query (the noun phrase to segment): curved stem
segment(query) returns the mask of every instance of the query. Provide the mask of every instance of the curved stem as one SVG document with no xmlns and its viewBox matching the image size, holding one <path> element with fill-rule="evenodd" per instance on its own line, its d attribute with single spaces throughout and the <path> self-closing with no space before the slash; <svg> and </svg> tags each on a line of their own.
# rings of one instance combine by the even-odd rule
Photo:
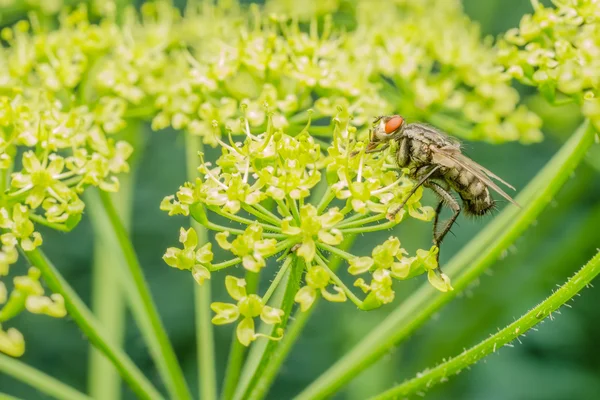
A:
<svg viewBox="0 0 600 400">
<path fill-rule="evenodd" d="M 333 393 L 407 337 L 480 275 L 501 255 L 538 216 L 562 186 L 582 159 L 593 142 L 595 132 L 587 120 L 562 148 L 534 178 L 516 199 L 520 204 L 524 205 L 522 209 L 509 206 L 472 241 L 456 255 L 444 269 L 449 276 L 454 276 L 463 271 L 457 279 L 453 279 L 454 290 L 444 293 L 438 292 L 427 284 L 423 285 L 350 351 L 303 391 L 298 395 L 297 399 L 322 399 Z"/>
<path fill-rule="evenodd" d="M 198 378 L 199 390 L 200 398 L 207 400 L 215 400 L 217 397 L 216 366 L 214 348 L 215 349 L 213 327 L 211 321 L 211 280 L 201 285 L 194 285 L 195 317 L 197 346 Z M 203 152 L 203 145 L 200 137 L 185 132 L 185 145 L 186 167 L 187 179 L 193 182 L 198 175 L 198 153 Z M 194 228 L 198 235 L 198 239 L 200 244 L 208 243 L 209 237 L 206 228 L 192 218 L 190 218 L 191 227 Z"/>
<path fill-rule="evenodd" d="M 475 346 L 431 369 L 421 372 L 417 376 L 374 397 L 373 400 L 381 400 L 402 397 L 424 392 L 439 383 L 446 381 L 450 375 L 456 374 L 522 335 L 548 317 L 552 318 L 552 313 L 564 305 L 576 295 L 594 279 L 600 272 L 600 252 L 598 252 L 587 264 L 549 297 L 519 319 Z"/>
<path fill-rule="evenodd" d="M 41 271 L 44 280 L 50 289 L 54 292 L 62 295 L 69 315 L 77 324 L 93 345 L 105 354 L 117 369 L 124 380 L 138 397 L 145 399 L 163 399 L 160 394 L 125 353 L 120 348 L 116 347 L 108 340 L 107 336 L 102 330 L 100 325 L 91 312 L 84 303 L 40 250 L 36 249 L 24 253 L 30 263 Z"/>
<path fill-rule="evenodd" d="M 31 221 L 41 225 L 43 225 L 55 230 L 63 232 L 69 232 L 73 229 L 64 224 L 58 223 L 54 223 L 50 222 L 43 217 L 39 215 L 33 213 L 28 216 Z"/>
<path fill-rule="evenodd" d="M 58 399 L 65 400 L 91 400 L 91 398 L 84 394 L 39 370 L 28 365 L 23 362 L 0 353 L 0 371 L 14 378 L 27 384 L 43 393 Z"/>
<path fill-rule="evenodd" d="M 161 376 L 165 383 L 172 398 L 183 399 L 191 399 L 184 376 L 159 315 L 150 291 L 144 277 L 142 269 L 128 234 L 112 202 L 109 193 L 103 191 L 99 191 L 100 200 L 110 222 L 110 227 L 117 240 L 127 266 L 128 278 L 123 280 L 133 314 L 144 337 Z M 89 190 L 91 195 L 88 201 L 96 202 L 95 193 Z"/>
</svg>

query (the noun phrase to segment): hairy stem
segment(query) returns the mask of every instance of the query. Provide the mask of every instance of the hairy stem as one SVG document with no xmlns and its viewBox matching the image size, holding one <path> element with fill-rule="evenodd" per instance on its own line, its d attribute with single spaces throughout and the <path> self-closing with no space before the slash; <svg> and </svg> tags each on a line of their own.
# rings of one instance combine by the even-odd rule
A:
<svg viewBox="0 0 600 400">
<path fill-rule="evenodd" d="M 41 271 L 44 280 L 50 289 L 54 292 L 62 295 L 69 315 L 77 324 L 93 345 L 105 354 L 108 359 L 113 363 L 126 383 L 139 398 L 146 399 L 162 399 L 161 395 L 123 351 L 110 342 L 107 336 L 102 330 L 101 326 L 84 303 L 40 250 L 36 249 L 24 253 L 30 263 Z"/>
<path fill-rule="evenodd" d="M 239 378 L 244 359 L 247 351 L 247 347 L 241 344 L 234 331 L 232 337 L 232 341 L 229 354 L 222 391 L 220 396 L 221 400 L 229 400 L 233 397 Z M 259 279 L 260 275 L 257 273 L 246 271 L 246 287 L 247 293 L 252 294 L 258 293 Z"/>
<path fill-rule="evenodd" d="M 261 324 L 261 331 L 270 336 L 279 328 L 285 329 L 289 318 L 294 301 L 304 269 L 304 263 L 301 258 L 294 256 L 288 256 L 288 260 L 292 259 L 291 264 L 284 275 L 279 281 L 277 288 L 271 297 L 270 305 L 283 310 L 284 314 L 282 322 L 276 326 Z M 278 342 L 264 339 L 259 339 L 253 346 L 250 351 L 240 377 L 239 383 L 234 395 L 234 399 L 239 400 L 251 398 L 247 394 L 253 387 L 258 379 L 262 374 L 263 369 L 270 364 L 272 354 Z"/>
<path fill-rule="evenodd" d="M 52 377 L 39 370 L 28 365 L 23 362 L 0 353 L 0 371 L 14 378 L 27 384 L 43 393 L 58 399 L 65 400 L 90 400 L 91 398 L 84 394 Z"/>
<path fill-rule="evenodd" d="M 311 308 L 304 312 L 297 310 L 294 314 L 294 316 L 290 318 L 291 322 L 282 340 L 278 342 L 270 358 L 268 363 L 256 381 L 256 383 L 248 395 L 248 399 L 263 399 L 266 395 L 282 365 L 283 364 L 307 323 L 321 298 L 317 297 Z M 346 237 L 339 247 L 341 250 L 347 250 L 351 248 L 356 238 L 356 235 Z M 329 268 L 335 272 L 339 267 L 343 258 L 333 256 L 328 259 Z"/>
<path fill-rule="evenodd" d="M 129 277 L 123 280 L 132 310 L 133 315 L 148 345 L 151 354 L 172 398 L 187 399 L 191 398 L 184 376 L 159 315 L 148 286 L 143 275 L 142 269 L 128 234 L 113 204 L 109 194 L 103 191 L 99 191 L 99 198 L 110 223 L 110 228 L 117 241 L 125 260 Z M 97 197 L 93 196 L 94 192 L 89 191 L 92 195 L 88 197 L 88 203 L 98 201 Z"/>
<path fill-rule="evenodd" d="M 199 393 L 201 398 L 207 400 L 213 400 L 217 398 L 217 387 L 216 368 L 214 348 L 214 335 L 211 320 L 211 312 L 210 308 L 211 300 L 211 282 L 210 280 L 201 285 L 194 285 L 195 316 L 197 349 L 198 375 Z M 203 150 L 203 145 L 200 137 L 191 134 L 186 131 L 185 138 L 186 172 L 188 181 L 193 182 L 199 174 L 197 168 L 198 167 L 199 155 Z M 197 232 L 200 246 L 209 241 L 207 229 L 194 219 L 190 218 L 191 227 Z"/>
<path fill-rule="evenodd" d="M 516 199 L 524 207 L 521 209 L 509 206 L 472 241 L 456 255 L 444 269 L 449 276 L 455 276 L 462 271 L 459 277 L 453 280 L 454 290 L 444 293 L 438 292 L 429 285 L 424 284 L 349 352 L 303 391 L 296 399 L 322 399 L 333 393 L 403 340 L 472 282 L 510 246 L 519 236 L 538 216 L 562 186 L 579 163 L 593 142 L 595 132 L 587 120 L 571 138 L 526 187 Z"/>
<path fill-rule="evenodd" d="M 600 272 L 600 251 L 581 269 L 561 287 L 545 300 L 520 318 L 497 333 L 473 347 L 433 368 L 420 373 L 415 377 L 380 394 L 372 399 L 377 400 L 392 399 L 400 396 L 407 396 L 424 392 L 435 385 L 445 381 L 451 375 L 456 374 L 522 335 L 548 317 L 552 318 L 552 313 L 568 302 L 593 280 Z"/>
</svg>

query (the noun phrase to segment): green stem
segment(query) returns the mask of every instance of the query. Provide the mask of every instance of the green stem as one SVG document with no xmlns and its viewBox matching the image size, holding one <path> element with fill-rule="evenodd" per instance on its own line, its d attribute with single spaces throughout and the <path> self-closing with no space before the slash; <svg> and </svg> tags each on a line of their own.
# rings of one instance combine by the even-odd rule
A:
<svg viewBox="0 0 600 400">
<path fill-rule="evenodd" d="M 258 222 L 255 220 L 251 220 L 240 216 L 225 212 L 221 211 L 219 207 L 206 207 L 217 214 L 227 218 L 234 221 L 247 225 L 251 225 L 257 223 L 265 229 L 272 230 L 272 231 L 281 232 L 281 228 L 269 224 Z M 260 218 L 265 218 L 260 214 L 256 215 Z M 244 207 L 245 211 L 248 207 Z"/>
<path fill-rule="evenodd" d="M 365 226 L 353 228 L 338 228 L 343 234 L 347 234 L 364 233 L 373 232 L 390 229 L 396 226 L 398 223 L 394 221 L 390 221 L 385 223 L 376 225 L 369 226 Z"/>
<path fill-rule="evenodd" d="M 91 398 L 84 394 L 52 377 L 43 372 L 28 365 L 17 359 L 15 359 L 0 353 L 0 371 L 14 378 L 27 384 L 45 394 L 61 400 L 91 400 Z"/>
<path fill-rule="evenodd" d="M 240 257 L 236 257 L 232 259 L 227 261 L 216 264 L 211 265 L 209 270 L 212 272 L 227 268 L 237 264 L 241 263 L 242 259 Z"/>
<path fill-rule="evenodd" d="M 386 218 L 386 214 L 378 214 L 368 217 L 365 215 L 361 216 L 364 217 L 359 219 L 354 219 L 351 221 L 347 220 L 343 220 L 340 224 L 335 226 L 335 228 L 340 229 L 344 229 L 356 227 L 361 226 L 365 224 L 378 221 Z M 355 214 L 360 215 L 361 214 Z"/>
<path fill-rule="evenodd" d="M 330 186 L 327 186 L 327 188 L 320 201 L 318 204 L 317 209 L 317 214 L 321 214 L 331 202 L 335 197 L 335 193 L 332 190 Z"/>
<path fill-rule="evenodd" d="M 235 332 L 232 336 L 232 340 L 225 375 L 221 396 L 221 400 L 229 400 L 233 397 L 239 378 L 244 359 L 248 348 L 240 343 Z M 258 290 L 260 274 L 247 271 L 246 274 L 246 289 L 248 294 L 255 294 Z"/>
<path fill-rule="evenodd" d="M 301 219 L 300 218 L 299 209 L 298 211 L 298 206 L 295 199 L 293 199 L 289 196 L 287 196 L 287 201 L 291 206 L 291 210 L 292 214 L 297 222 L 300 223 Z"/>
<path fill-rule="evenodd" d="M 284 312 L 283 322 L 275 326 L 261 324 L 261 331 L 272 337 L 279 327 L 285 330 L 294 301 L 304 269 L 304 262 L 300 258 L 293 256 L 294 260 L 291 266 L 284 275 L 273 295 L 270 304 L 273 307 L 282 309 Z M 249 399 L 247 394 L 253 387 L 257 379 L 262 375 L 262 371 L 270 362 L 272 354 L 278 342 L 265 339 L 259 339 L 252 347 L 241 374 L 238 385 L 234 394 L 234 399 L 238 400 L 245 399 Z"/>
<path fill-rule="evenodd" d="M 276 200 L 276 204 L 277 203 L 282 214 L 286 217 L 290 217 L 291 215 L 289 207 L 281 200 Z"/>
<path fill-rule="evenodd" d="M 304 312 L 297 310 L 291 318 L 292 322 L 289 326 L 282 340 L 278 343 L 270 357 L 269 362 L 263 370 L 252 389 L 248 395 L 248 399 L 261 399 L 265 397 L 270 387 L 291 350 L 298 339 L 310 317 L 317 307 L 320 297 L 317 297 L 311 308 Z M 328 260 L 329 268 L 335 272 L 339 267 L 342 261 L 341 257 L 330 257 Z M 339 248 L 343 250 L 347 250 L 351 248 L 357 236 L 349 236 L 340 244 Z"/>
<path fill-rule="evenodd" d="M 101 326 L 87 307 L 56 269 L 38 248 L 32 251 L 24 252 L 30 264 L 39 269 L 48 287 L 54 292 L 62 295 L 69 315 L 77 324 L 93 345 L 105 354 L 117 369 L 122 377 L 137 396 L 144 399 L 163 399 L 160 394 L 125 353 L 119 348 L 113 345 L 102 330 Z"/>
<path fill-rule="evenodd" d="M 268 302 L 283 278 L 287 273 L 288 269 L 289 269 L 292 262 L 293 258 L 288 256 L 284 262 L 282 266 L 277 273 L 273 281 L 265 293 L 262 297 L 265 304 Z"/>
<path fill-rule="evenodd" d="M 109 193 L 99 190 L 100 201 L 108 217 L 112 233 L 116 238 L 121 251 L 124 257 L 129 275 L 128 279 L 123 280 L 132 310 L 133 315 L 147 343 L 152 356 L 159 372 L 166 385 L 171 397 L 179 399 L 191 399 L 184 376 L 160 318 L 150 291 L 143 275 L 142 269 L 128 234 L 112 202 Z M 89 191 L 88 203 L 97 204 L 97 192 Z"/>
<path fill-rule="evenodd" d="M 94 232 L 94 244 L 92 290 L 92 308 L 96 316 L 105 329 L 112 342 L 122 346 L 125 334 L 125 309 L 121 281 L 125 278 L 120 270 L 124 265 L 124 260 L 120 253 L 113 250 L 119 248 L 112 233 L 105 215 L 100 208 L 89 207 L 90 218 Z M 94 398 L 117 399 L 121 398 L 121 383 L 119 377 L 111 363 L 101 353 L 93 348 L 90 349 L 88 383 L 90 395 Z M 132 204 L 133 178 L 130 174 L 120 177 L 120 191 L 115 195 L 116 205 L 120 217 L 129 225 Z"/>
<path fill-rule="evenodd" d="M 282 230 L 277 226 L 281 225 L 281 220 L 267 210 L 263 206 L 261 210 L 257 208 L 258 204 L 253 206 L 243 206 L 243 209 L 252 215 L 260 219 L 263 219 L 274 225 L 268 225 L 270 229 L 280 232 Z M 268 214 L 263 212 L 262 210 L 267 211 Z"/>
<path fill-rule="evenodd" d="M 348 261 L 352 260 L 352 259 L 356 258 L 356 256 L 337 247 L 325 244 L 326 243 L 318 242 L 317 246 Z"/>
<path fill-rule="evenodd" d="M 29 215 L 29 219 L 33 222 L 34 222 L 38 224 L 46 226 L 54 230 L 60 231 L 63 232 L 70 232 L 72 229 L 66 225 L 65 224 L 55 223 L 50 222 L 43 217 L 32 213 L 32 214 Z"/>
<path fill-rule="evenodd" d="M 571 138 L 526 187 L 517 198 L 518 203 L 524 205 L 522 209 L 509 206 L 472 241 L 456 255 L 444 269 L 449 276 L 456 276 L 459 272 L 464 271 L 457 279 L 453 279 L 454 290 L 442 294 L 427 284 L 423 285 L 350 351 L 303 391 L 296 399 L 322 399 L 333 393 L 407 337 L 426 321 L 444 305 L 459 294 L 468 285 L 478 277 L 501 255 L 538 216 L 562 186 L 582 159 L 593 142 L 595 132 L 587 120 Z"/>
<path fill-rule="evenodd" d="M 211 280 L 202 285 L 194 285 L 195 311 L 197 350 L 199 397 L 205 400 L 215 400 L 217 397 L 217 386 L 214 337 L 213 327 L 211 321 L 211 311 L 210 307 L 212 295 Z M 203 145 L 200 137 L 185 132 L 185 145 L 186 167 L 187 179 L 193 182 L 198 175 L 197 167 L 199 159 L 198 153 L 203 152 Z M 207 230 L 193 218 L 190 218 L 191 225 L 197 233 L 200 245 L 206 243 L 209 239 Z"/>
<path fill-rule="evenodd" d="M 473 347 L 433 368 L 422 372 L 415 377 L 400 384 L 374 397 L 373 400 L 382 400 L 408 396 L 424 392 L 439 383 L 446 381 L 449 376 L 456 374 L 519 337 L 546 318 L 551 317 L 552 313 L 564 305 L 576 295 L 600 273 L 600 251 L 590 261 L 562 286 L 544 301 L 520 318 L 497 333 Z"/>
<path fill-rule="evenodd" d="M 18 398 L 7 394 L 2 392 L 0 392 L 0 400 L 22 400 Z"/>
<path fill-rule="evenodd" d="M 260 204 L 256 204 L 250 207 L 254 209 L 255 209 L 259 212 L 270 218 L 272 223 L 276 224 L 277 226 L 281 225 L 282 220 L 268 209 L 264 207 Z"/>
</svg>

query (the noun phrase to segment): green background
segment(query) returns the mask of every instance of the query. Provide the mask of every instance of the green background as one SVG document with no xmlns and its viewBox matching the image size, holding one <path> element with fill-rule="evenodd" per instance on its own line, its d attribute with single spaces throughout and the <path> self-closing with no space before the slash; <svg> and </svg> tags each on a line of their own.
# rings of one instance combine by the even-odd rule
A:
<svg viewBox="0 0 600 400">
<path fill-rule="evenodd" d="M 363 399 L 477 343 L 518 317 L 545 297 L 593 255 L 599 245 L 600 207 L 600 182 L 597 171 L 586 164 L 581 166 L 542 215 L 481 280 L 422 327 L 404 345 L 387 355 L 335 397 L 341 399 Z M 477 365 L 432 390 L 426 398 L 436 399 L 600 399 L 600 323 L 597 306 L 600 302 L 600 289 L 590 288 L 553 320 L 543 323 L 537 332 L 531 332 L 512 348 L 504 348 Z M 132 232 L 133 241 L 172 342 L 192 388 L 197 387 L 192 282 L 190 275 L 166 266 L 160 258 L 166 248 L 177 244 L 178 228 L 188 223 L 184 217 L 169 217 L 157 207 L 164 196 L 175 192 L 185 178 L 183 137 L 171 131 L 154 133 L 145 127 L 148 138 L 136 179 Z M 282 369 L 269 398 L 286 399 L 297 393 L 354 345 L 426 277 L 421 277 L 397 285 L 397 302 L 372 312 L 358 312 L 350 302 L 343 304 L 321 303 Z M 81 390 L 86 390 L 88 342 L 69 318 L 60 320 L 25 313 L 10 322 L 26 336 L 27 350 L 22 360 Z M 466 143 L 467 154 L 521 189 L 556 151 L 578 123 L 578 117 L 568 110 L 553 110 L 545 120 L 544 129 L 546 137 L 542 143 L 526 146 L 511 144 L 496 146 L 480 143 Z M 82 222 L 70 235 L 44 230 L 44 249 L 84 300 L 89 302 L 91 286 L 92 234 L 89 220 L 85 216 Z M 521 0 L 464 0 L 465 11 L 480 24 L 483 33 L 496 35 L 517 24 L 524 13 L 532 11 L 529 2 Z M 356 246 L 372 247 L 392 233 L 398 235 L 408 250 L 429 247 L 431 224 L 410 220 L 393 231 L 358 239 Z M 461 218 L 442 246 L 442 265 L 492 219 L 493 215 L 480 219 Z M 125 348 L 152 381 L 161 384 L 140 334 L 129 317 Z M 223 375 L 232 329 L 228 326 L 215 328 L 219 380 Z M 48 398 L 23 384 L 0 374 L 0 390 L 27 399 Z M 216 276 L 212 281 L 216 299 L 226 299 L 220 279 Z M 265 282 L 275 273 L 272 266 L 263 273 Z M 429 195 L 424 202 L 434 206 L 434 199 Z M 133 398 L 133 394 L 125 389 L 125 398 Z M 538 103 L 530 99 L 533 108 Z"/>
</svg>

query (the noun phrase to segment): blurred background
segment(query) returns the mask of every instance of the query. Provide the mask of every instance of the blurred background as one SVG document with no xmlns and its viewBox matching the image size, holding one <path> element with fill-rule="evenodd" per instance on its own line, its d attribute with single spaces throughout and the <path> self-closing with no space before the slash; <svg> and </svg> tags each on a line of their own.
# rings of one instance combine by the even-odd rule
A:
<svg viewBox="0 0 600 400">
<path fill-rule="evenodd" d="M 561 284 L 590 258 L 599 246 L 600 206 L 600 170 L 591 167 L 593 161 L 581 166 L 538 220 L 476 285 L 446 307 L 399 348 L 389 354 L 361 375 L 335 398 L 353 400 L 363 399 L 388 387 L 473 345 L 514 320 L 547 296 L 557 285 Z M 429 392 L 429 399 L 598 399 L 600 391 L 600 349 L 597 345 L 600 329 L 599 311 L 600 291 L 599 287 L 586 289 L 570 308 L 566 308 L 552 321 L 547 321 L 512 348 L 504 348 L 472 368 Z M 152 133 L 147 126 L 148 139 L 136 178 L 132 231 L 133 241 L 167 329 L 189 381 L 194 382 L 197 374 L 196 367 L 192 281 L 189 275 L 168 267 L 161 258 L 166 248 L 177 244 L 178 228 L 188 222 L 182 217 L 169 217 L 157 207 L 164 196 L 175 192 L 185 178 L 183 137 L 171 132 Z M 284 366 L 270 394 L 269 399 L 288 399 L 300 391 L 355 344 L 405 297 L 426 279 L 421 277 L 397 285 L 397 302 L 372 312 L 358 312 L 350 302 L 343 305 L 321 302 Z M 545 141 L 535 145 L 466 143 L 467 154 L 521 189 L 552 156 L 580 122 L 575 113 L 567 109 L 550 109 L 523 90 L 524 100 L 544 117 Z M 81 390 L 85 390 L 87 381 L 88 343 L 73 322 L 24 313 L 12 322 L 26 336 L 27 348 L 24 361 Z M 91 297 L 92 230 L 85 218 L 72 234 L 44 231 L 44 249 L 82 298 L 89 302 Z M 531 11 L 530 2 L 521 0 L 464 0 L 464 7 L 469 16 L 480 23 L 483 34 L 497 35 L 518 24 L 522 15 Z M 461 217 L 442 247 L 442 265 L 495 216 L 475 220 Z M 154 382 L 160 381 L 139 332 L 128 317 L 126 350 Z M 431 224 L 412 220 L 400 225 L 395 232 L 409 251 L 428 247 L 431 239 Z M 233 327 L 215 327 L 216 350 L 219 375 L 222 379 Z M 47 398 L 19 382 L 0 374 L 0 390 L 25 399 Z M 358 241 L 357 246 L 371 247 L 393 233 L 383 232 Z M 216 299 L 225 298 L 219 278 L 212 281 Z M 436 201 L 430 196 L 424 202 L 433 206 Z M 267 268 L 263 277 L 265 281 L 272 278 Z M 125 398 L 134 398 L 126 388 Z"/>
</svg>

